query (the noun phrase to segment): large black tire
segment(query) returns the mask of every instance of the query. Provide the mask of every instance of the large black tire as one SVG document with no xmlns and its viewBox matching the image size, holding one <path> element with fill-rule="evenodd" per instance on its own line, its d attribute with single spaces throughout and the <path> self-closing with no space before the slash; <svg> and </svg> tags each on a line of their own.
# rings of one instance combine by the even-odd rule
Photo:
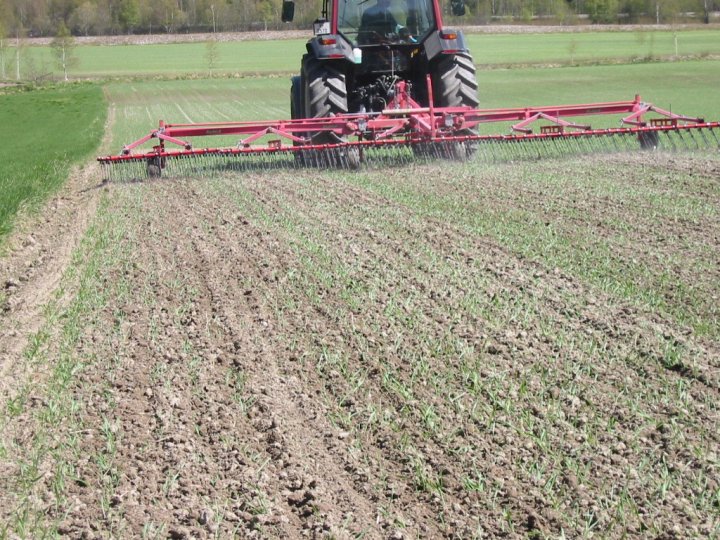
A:
<svg viewBox="0 0 720 540">
<path fill-rule="evenodd" d="M 306 118 L 328 117 L 348 113 L 347 91 L 345 74 L 335 65 L 320 61 L 308 54 L 303 61 L 303 67 L 304 113 Z M 305 162 L 317 162 L 320 166 L 327 165 L 343 168 L 356 169 L 360 167 L 360 154 L 358 150 L 353 148 L 347 148 L 340 150 L 325 151 L 322 156 L 314 152 L 304 153 Z M 343 142 L 343 139 L 332 133 L 319 132 L 312 134 L 313 142 L 320 144 L 333 144 Z"/>
<path fill-rule="evenodd" d="M 479 104 L 478 95 L 478 84 L 476 78 L 476 71 L 472 58 L 469 53 L 459 53 L 455 54 L 441 55 L 433 67 L 432 79 L 435 104 L 441 107 L 452 107 L 465 106 L 477 108 Z"/>
<path fill-rule="evenodd" d="M 659 136 L 657 132 L 651 131 L 646 132 L 641 132 L 638 137 L 639 142 L 642 150 L 651 150 L 649 151 L 657 150 L 659 146 Z"/>
<path fill-rule="evenodd" d="M 303 85 L 303 76 L 294 76 L 291 78 L 290 101 L 290 105 L 291 119 L 301 119 L 305 117 L 304 110 Z M 300 167 L 305 166 L 305 159 L 304 152 L 300 151 L 294 151 L 294 159 L 296 166 Z M 296 133 L 295 135 L 304 137 L 308 134 L 302 133 Z M 300 146 L 298 142 L 293 142 L 294 147 Z"/>
<path fill-rule="evenodd" d="M 291 79 L 290 104 L 291 119 L 299 119 L 304 117 L 302 87 L 302 76 L 293 76 Z"/>
<path fill-rule="evenodd" d="M 306 118 L 327 117 L 348 112 L 347 93 L 345 74 L 335 66 L 330 64 L 326 61 L 322 62 L 309 55 L 303 61 L 304 97 L 304 112 Z M 328 133 L 317 133 L 313 138 L 319 143 L 334 143 L 340 140 Z"/>
<path fill-rule="evenodd" d="M 434 65 L 432 75 L 434 99 L 436 105 L 442 107 L 456 107 L 465 106 L 475 108 L 479 106 L 478 91 L 478 86 L 475 67 L 472 58 L 469 53 L 459 53 L 455 54 L 441 55 Z M 469 158 L 475 151 L 475 144 L 462 142 L 444 144 L 440 154 L 448 159 L 456 161 Z M 474 134 L 473 130 L 465 130 L 464 134 Z"/>
</svg>

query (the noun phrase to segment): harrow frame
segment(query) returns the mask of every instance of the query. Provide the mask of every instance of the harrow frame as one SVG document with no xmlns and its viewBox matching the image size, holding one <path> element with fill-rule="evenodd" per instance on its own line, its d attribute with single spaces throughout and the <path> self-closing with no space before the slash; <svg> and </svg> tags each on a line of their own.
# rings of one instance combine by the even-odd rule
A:
<svg viewBox="0 0 720 540">
<path fill-rule="evenodd" d="M 410 97 L 406 83 L 398 82 L 395 97 L 381 113 L 347 114 L 321 118 L 265 121 L 195 123 L 173 124 L 160 121 L 158 128 L 124 147 L 119 155 L 98 157 L 97 161 L 104 165 L 118 165 L 129 162 L 146 162 L 149 176 L 159 176 L 168 160 L 205 156 L 228 157 L 287 154 L 306 155 L 310 153 L 337 152 L 353 153 L 356 157 L 345 161 L 353 169 L 362 163 L 364 151 L 376 148 L 419 145 L 450 145 L 461 143 L 478 145 L 498 143 L 553 142 L 561 145 L 592 138 L 631 136 L 636 138 L 641 148 L 657 148 L 659 135 L 664 133 L 689 134 L 692 141 L 685 147 L 720 147 L 716 130 L 720 129 L 720 122 L 706 122 L 703 118 L 691 117 L 671 112 L 642 101 L 639 95 L 628 101 L 535 107 L 491 109 L 475 109 L 464 107 L 422 107 Z M 222 136 L 237 135 L 242 137 L 234 147 L 194 148 L 190 138 Z M 623 115 L 618 128 L 594 129 L 589 125 L 572 122 L 568 118 Z M 481 124 L 512 123 L 510 133 L 481 135 L 475 131 Z M 318 133 L 332 133 L 338 142 L 318 144 L 313 140 Z M 148 141 L 158 141 L 150 150 L 136 151 Z M 536 132 L 532 128 L 542 121 L 546 123 Z M 428 91 L 433 91 L 428 77 Z M 654 119 L 645 117 L 654 112 Z M 694 133 L 702 134 L 696 141 Z"/>
</svg>

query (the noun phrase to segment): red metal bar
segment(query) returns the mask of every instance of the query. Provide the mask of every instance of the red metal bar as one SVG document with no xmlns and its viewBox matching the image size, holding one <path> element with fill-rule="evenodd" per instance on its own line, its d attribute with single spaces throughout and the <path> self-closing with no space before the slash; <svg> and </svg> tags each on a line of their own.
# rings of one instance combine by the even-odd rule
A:
<svg viewBox="0 0 720 540">
<path fill-rule="evenodd" d="M 331 23 L 331 34 L 338 34 L 338 4 L 339 4 L 338 0 L 332 0 L 331 7 L 330 19 Z"/>
<path fill-rule="evenodd" d="M 632 129 L 650 129 L 656 131 L 685 128 L 717 127 L 713 124 L 705 124 L 703 120 L 672 113 L 642 102 L 637 95 L 633 101 L 624 101 L 554 106 L 495 109 L 473 109 L 466 107 L 434 107 L 432 82 L 428 76 L 426 81 L 430 107 L 423 108 L 408 95 L 408 89 L 404 83 L 398 84 L 396 94 L 389 107 L 380 113 L 349 114 L 323 118 L 263 121 L 172 124 L 160 122 L 160 127 L 147 135 L 123 147 L 122 156 L 98 158 L 104 162 L 152 156 L 198 155 L 186 139 L 220 135 L 248 136 L 241 140 L 238 149 L 207 149 L 200 152 L 241 152 L 296 151 L 300 149 L 320 149 L 333 147 L 326 145 L 314 145 L 308 134 L 322 132 L 331 132 L 341 137 L 349 137 L 340 146 L 356 145 L 363 146 L 439 140 L 481 140 L 485 137 L 497 140 L 512 138 L 591 136 L 613 133 L 632 133 Z M 565 119 L 573 116 L 611 115 L 629 114 L 621 120 L 626 126 L 617 131 L 607 130 L 592 130 L 589 125 L 576 124 Z M 482 123 L 518 121 L 511 129 L 524 135 L 502 135 L 476 136 L 468 131 Z M 563 129 L 555 130 L 545 129 L 539 134 L 533 134 L 528 125 L 539 120 L 543 120 L 578 131 L 565 134 Z M 161 142 L 152 152 L 132 154 L 132 150 L 155 138 Z M 281 141 L 266 142 L 267 135 L 276 135 L 295 144 L 285 147 Z M 650 112 L 660 115 L 662 119 L 652 119 L 650 128 L 642 117 Z M 165 150 L 165 142 L 182 147 L 187 153 Z"/>
<path fill-rule="evenodd" d="M 306 145 L 302 146 L 283 145 L 276 141 L 264 146 L 258 146 L 180 150 L 166 150 L 161 153 L 155 151 L 144 153 L 99 157 L 98 161 L 104 163 L 118 163 L 134 161 L 144 161 L 160 156 L 168 158 L 210 155 L 246 155 L 268 153 L 289 153 L 303 151 L 321 151 L 351 147 L 366 148 L 404 145 L 424 142 L 428 139 L 388 138 L 386 139 L 358 140 L 335 144 Z M 720 129 L 720 122 L 705 122 L 692 124 L 648 127 L 625 127 L 572 132 L 548 132 L 525 134 L 482 135 L 462 135 L 441 137 L 435 140 L 449 142 L 466 142 L 473 141 L 488 142 L 492 141 L 503 142 L 518 142 L 535 140 L 565 139 L 619 135 L 638 135 L 651 132 L 682 131 L 690 131 L 702 129 Z"/>
<path fill-rule="evenodd" d="M 434 102 L 434 97 L 431 77 L 429 73 L 426 77 L 426 85 L 428 94 L 428 98 L 430 118 L 431 137 L 435 137 L 436 133 L 435 113 Z M 438 2 L 436 5 L 440 3 Z"/>
<path fill-rule="evenodd" d="M 241 141 L 240 141 L 239 145 L 247 146 L 251 144 L 257 140 L 268 134 L 274 134 L 286 138 L 295 142 L 304 142 L 307 140 L 305 138 L 297 137 L 288 132 L 278 129 L 272 127 L 268 127 L 260 131 Z"/>
<path fill-rule="evenodd" d="M 187 141 L 184 141 L 177 138 L 171 136 L 162 131 L 157 131 L 157 138 L 165 142 L 169 142 L 181 146 L 185 147 L 186 149 L 190 149 L 193 145 Z"/>
<path fill-rule="evenodd" d="M 650 104 L 641 104 L 641 106 L 630 115 L 622 119 L 622 123 L 631 125 L 642 126 L 647 124 L 642 119 L 643 115 L 649 112 L 654 112 L 660 115 L 673 120 L 678 120 L 688 122 L 702 123 L 704 119 L 700 118 L 690 117 L 670 112 Z"/>
<path fill-rule="evenodd" d="M 439 1 L 437 2 L 433 2 L 433 8 L 436 21 L 436 28 L 441 29 L 441 31 L 443 27 L 442 18 L 441 2 Z"/>
<path fill-rule="evenodd" d="M 569 122 L 560 118 L 543 113 L 538 113 L 533 116 L 519 123 L 512 126 L 512 130 L 525 133 L 532 133 L 532 129 L 527 128 L 526 126 L 539 120 L 542 119 L 549 121 L 560 126 L 586 131 L 591 129 L 590 125 L 585 125 Z"/>
<path fill-rule="evenodd" d="M 154 131 L 138 140 L 130 144 L 123 147 L 123 154 L 127 154 L 133 149 L 143 144 L 153 138 L 157 137 L 157 132 Z"/>
</svg>

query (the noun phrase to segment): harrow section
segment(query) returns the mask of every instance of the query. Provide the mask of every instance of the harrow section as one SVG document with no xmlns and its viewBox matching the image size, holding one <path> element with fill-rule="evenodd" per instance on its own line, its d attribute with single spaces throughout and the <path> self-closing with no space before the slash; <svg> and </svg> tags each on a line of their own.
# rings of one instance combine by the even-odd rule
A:
<svg viewBox="0 0 720 540">
<path fill-rule="evenodd" d="M 363 166 L 396 164 L 426 159 L 444 158 L 453 160 L 480 159 L 491 162 L 525 159 L 538 159 L 590 153 L 662 149 L 667 151 L 720 149 L 720 123 L 673 113 L 643 102 L 638 95 L 631 101 L 504 109 L 486 109 L 421 107 L 410 98 L 403 83 L 399 83 L 395 99 L 380 113 L 349 114 L 323 118 L 250 122 L 167 124 L 161 121 L 159 127 L 143 137 L 125 146 L 119 155 L 97 158 L 109 179 L 158 177 L 163 174 L 175 176 L 210 175 L 229 170 L 260 170 L 276 168 L 314 167 L 356 169 Z M 192 139 L 228 135 L 239 136 L 237 144 L 227 147 L 195 148 Z M 586 121 L 592 117 L 612 117 L 620 116 L 619 127 L 595 129 Z M 505 134 L 483 134 L 487 124 L 505 126 Z M 316 144 L 317 140 L 328 141 L 328 134 L 333 143 Z M 151 149 L 140 149 L 148 143 L 155 143 Z"/>
</svg>

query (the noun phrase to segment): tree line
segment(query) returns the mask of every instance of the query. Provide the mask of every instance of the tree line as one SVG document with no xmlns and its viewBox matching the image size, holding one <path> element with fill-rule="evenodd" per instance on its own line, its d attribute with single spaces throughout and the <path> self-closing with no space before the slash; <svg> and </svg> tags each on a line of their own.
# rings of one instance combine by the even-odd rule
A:
<svg viewBox="0 0 720 540">
<path fill-rule="evenodd" d="M 74 36 L 158 33 L 233 31 L 286 28 L 280 21 L 281 0 L 0 0 L 0 37 L 30 37 L 57 36 L 60 29 L 64 27 Z M 713 11 L 720 10 L 720 0 L 467 0 L 468 13 L 461 21 L 467 24 L 486 24 L 494 22 L 531 22 L 539 20 L 567 24 L 582 20 L 598 23 L 648 22 L 669 23 L 692 20 L 708 22 Z M 294 27 L 306 28 L 320 13 L 322 0 L 297 0 Z"/>
<path fill-rule="evenodd" d="M 0 0 L 0 22 L 8 34 L 14 36 L 18 29 L 31 37 L 55 36 L 61 21 L 75 36 L 222 31 L 240 31 L 252 29 L 280 27 L 281 0 L 48 0 Z M 319 0 L 299 0 L 296 11 L 301 22 L 311 22 L 319 12 Z"/>
</svg>

